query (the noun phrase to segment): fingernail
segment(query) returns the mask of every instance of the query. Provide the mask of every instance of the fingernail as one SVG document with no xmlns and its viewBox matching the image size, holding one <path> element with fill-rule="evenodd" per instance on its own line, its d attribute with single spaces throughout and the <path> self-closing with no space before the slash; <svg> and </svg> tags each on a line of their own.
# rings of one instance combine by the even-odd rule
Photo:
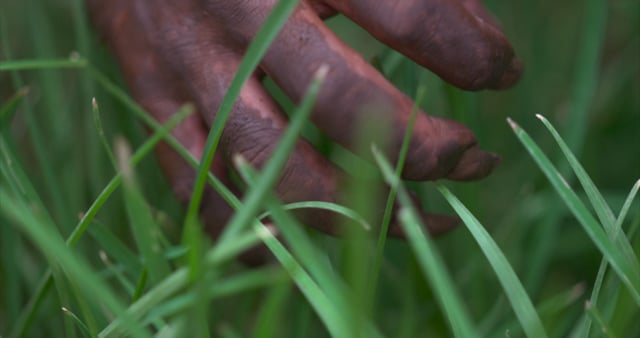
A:
<svg viewBox="0 0 640 338">
<path fill-rule="evenodd" d="M 476 144 L 464 153 L 456 166 L 447 176 L 448 179 L 463 181 L 475 180 L 483 178 L 489 175 L 493 170 L 501 161 L 500 157 L 496 154 L 483 151 Z"/>
<path fill-rule="evenodd" d="M 505 89 L 510 87 L 517 83 L 521 76 L 524 68 L 524 64 L 521 60 L 517 58 L 513 58 L 510 63 L 504 71 L 501 77 L 493 87 L 492 85 L 492 89 Z"/>
</svg>

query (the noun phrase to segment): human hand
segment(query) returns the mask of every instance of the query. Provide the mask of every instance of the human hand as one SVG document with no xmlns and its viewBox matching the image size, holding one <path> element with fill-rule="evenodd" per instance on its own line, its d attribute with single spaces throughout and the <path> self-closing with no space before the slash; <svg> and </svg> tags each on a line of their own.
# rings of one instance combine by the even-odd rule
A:
<svg viewBox="0 0 640 338">
<path fill-rule="evenodd" d="M 259 68 L 243 88 L 225 127 L 211 171 L 227 183 L 232 155 L 240 154 L 257 168 L 265 163 L 287 124 L 286 117 L 262 86 L 260 79 L 265 74 L 271 77 L 294 102 L 299 102 L 317 68 L 326 63 L 329 71 L 316 103 L 311 119 L 317 127 L 338 143 L 350 148 L 358 122 L 373 116 L 384 119 L 390 126 L 389 157 L 397 157 L 406 129 L 413 103 L 325 26 L 321 19 L 341 12 L 369 31 L 372 35 L 458 87 L 470 90 L 507 88 L 518 81 L 522 68 L 509 43 L 484 10 L 478 0 L 415 0 L 393 1 L 363 0 L 308 0 L 302 1 L 266 54 Z M 87 0 L 96 29 L 107 41 L 120 65 L 133 97 L 160 122 L 164 122 L 186 102 L 194 102 L 199 114 L 192 116 L 173 131 L 173 135 L 197 158 L 201 157 L 208 129 L 242 58 L 242 54 L 276 2 L 272 0 L 189 0 L 177 1 L 113 0 L 109 1 Z M 457 122 L 420 113 L 416 120 L 402 177 L 411 180 L 473 180 L 482 178 L 489 174 L 498 161 L 497 155 L 480 150 L 471 131 Z M 285 203 L 306 200 L 341 202 L 343 173 L 302 139 L 291 154 L 275 189 Z M 185 201 L 190 197 L 195 171 L 165 144 L 158 147 L 159 161 L 178 197 Z M 202 207 L 203 221 L 213 235 L 219 233 L 233 211 L 212 189 L 205 196 Z M 451 217 L 424 213 L 424 220 L 431 233 L 439 233 L 452 227 L 457 221 Z M 335 232 L 331 217 L 322 212 L 311 212 L 302 217 L 306 224 L 327 232 Z M 401 235 L 400 227 L 391 227 L 391 235 Z M 377 106 L 376 115 L 363 108 Z"/>
</svg>

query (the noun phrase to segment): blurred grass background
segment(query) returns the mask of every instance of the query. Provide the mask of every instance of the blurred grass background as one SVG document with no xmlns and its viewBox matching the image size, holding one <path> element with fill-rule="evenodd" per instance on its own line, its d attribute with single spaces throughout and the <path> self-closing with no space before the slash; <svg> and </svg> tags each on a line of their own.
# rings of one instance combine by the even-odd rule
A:
<svg viewBox="0 0 640 338">
<path fill-rule="evenodd" d="M 470 126 L 485 149 L 495 150 L 504 161 L 489 179 L 471 184 L 446 183 L 488 229 L 519 276 L 535 305 L 545 304 L 553 310 L 539 311 L 550 337 L 568 336 L 584 313 L 584 303 L 591 291 L 602 256 L 579 226 L 505 122 L 508 115 L 526 129 L 563 171 L 572 186 L 578 186 L 549 133 L 533 115 L 541 112 L 557 127 L 617 215 L 640 171 L 640 1 L 562 1 L 513 2 L 486 1 L 527 66 L 521 82 L 510 91 L 466 93 L 456 89 L 378 43 L 341 16 L 330 20 L 331 27 L 369 59 L 378 58 L 384 73 L 407 94 L 413 97 L 420 83 L 428 90 L 422 106 L 431 114 L 449 116 Z M 107 141 L 122 134 L 136 149 L 148 136 L 130 110 L 106 93 L 83 69 L 42 69 L 0 72 L 0 106 L 25 85 L 30 90 L 8 125 L 0 125 L 2 135 L 7 143 L 2 156 L 13 153 L 63 237 L 67 237 L 83 213 L 115 173 L 97 134 L 91 109 L 91 97 L 97 98 Z M 23 59 L 61 59 L 77 53 L 124 88 L 116 66 L 91 30 L 82 1 L 3 0 L 0 6 L 0 62 Z M 393 240 L 388 242 L 372 321 L 389 337 L 450 336 L 447 324 L 406 243 Z M 280 280 L 270 285 L 212 301 L 210 323 L 216 336 L 250 336 L 254 329 L 273 325 L 277 336 L 326 337 L 326 332 L 303 297 Z M 494 275 L 469 233 L 462 228 L 435 241 L 471 316 L 478 324 L 481 336 L 523 335 Z M 50 262 L 31 241 L 13 227 L 8 217 L 0 212 L 0 291 L 0 337 L 9 334 Z M 171 193 L 152 156 L 147 156 L 136 170 L 142 192 L 169 241 L 178 244 L 184 210 Z M 78 301 L 65 302 L 60 292 L 50 291 L 36 315 L 28 336 L 83 336 L 59 308 Z M 104 206 L 90 227 L 106 228 L 131 248 L 135 247 L 122 195 L 115 193 Z M 603 317 L 620 338 L 640 334 L 639 309 L 621 293 L 602 293 L 617 297 Z M 109 272 L 98 256 L 102 247 L 93 237 L 85 236 L 73 252 L 87 259 L 100 277 L 113 284 L 113 271 Z M 424 199 L 427 210 L 453 212 L 431 184 L 410 184 Z M 314 240 L 340 258 L 338 240 L 316 235 Z M 627 230 L 640 216 L 637 201 L 623 226 Z M 234 263 L 219 272 L 231 276 L 245 269 Z M 637 236 L 629 238 L 637 254 L 640 249 Z M 615 280 L 604 286 L 618 291 Z M 96 319 L 101 328 L 109 316 Z M 7 178 L 3 175 L 1 189 L 7 189 Z M 265 307 L 274 311 L 258 312 Z M 281 98 L 285 108 L 291 105 Z"/>
</svg>

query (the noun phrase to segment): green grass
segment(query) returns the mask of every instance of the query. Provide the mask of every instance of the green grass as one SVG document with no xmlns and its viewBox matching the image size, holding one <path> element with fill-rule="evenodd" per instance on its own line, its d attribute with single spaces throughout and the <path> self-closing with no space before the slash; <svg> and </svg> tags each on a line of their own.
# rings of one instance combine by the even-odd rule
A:
<svg viewBox="0 0 640 338">
<path fill-rule="evenodd" d="M 640 206 L 637 196 L 640 185 L 640 76 L 639 3 L 632 1 L 488 2 L 528 67 L 520 84 L 507 92 L 464 93 L 447 85 L 433 75 L 375 41 L 341 16 L 330 20 L 332 28 L 378 66 L 390 80 L 432 114 L 458 119 L 473 128 L 482 146 L 500 153 L 504 162 L 489 179 L 474 183 L 404 183 L 396 176 L 403 161 L 393 166 L 377 152 L 372 168 L 392 186 L 390 199 L 400 202 L 399 221 L 409 235 L 407 241 L 385 239 L 390 213 L 378 224 L 370 224 L 366 216 L 368 192 L 361 184 L 353 184 L 348 205 L 309 202 L 284 205 L 270 192 L 290 148 L 300 132 L 348 172 L 363 163 L 320 136 L 305 119 L 321 81 L 315 82 L 297 108 L 275 88 L 270 89 L 292 117 L 291 125 L 268 164 L 258 173 L 238 158 L 235 164 L 248 184 L 244 199 L 238 200 L 206 167 L 216 150 L 221 131 L 238 92 L 297 1 L 282 1 L 250 49 L 216 117 L 203 159 L 194 159 L 167 132 L 193 111 L 186 105 L 164 126 L 157 123 L 130 98 L 114 64 L 89 27 L 81 0 L 8 0 L 0 12 L 0 337 L 64 336 L 69 337 L 119 336 L 148 337 L 451 337 L 632 337 L 640 335 Z M 191 205 L 181 205 L 172 195 L 151 152 L 155 144 L 163 139 L 200 171 Z M 203 237 L 196 216 L 203 184 L 210 184 L 238 211 L 220 240 L 212 241 Z M 357 227 L 340 240 L 307 229 L 288 212 L 297 208 L 326 208 Z M 428 211 L 457 213 L 465 225 L 440 239 L 426 236 L 407 195 L 409 189 L 422 198 Z M 258 268 L 245 268 L 234 259 L 246 248 L 263 241 L 276 257 L 274 264 Z M 278 224 L 278 238 L 260 221 L 267 218 Z"/>
</svg>

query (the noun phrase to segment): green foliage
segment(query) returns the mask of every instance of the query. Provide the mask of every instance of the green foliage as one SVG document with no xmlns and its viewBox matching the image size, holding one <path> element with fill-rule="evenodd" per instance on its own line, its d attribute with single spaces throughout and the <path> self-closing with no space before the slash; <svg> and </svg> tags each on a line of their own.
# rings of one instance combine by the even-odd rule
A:
<svg viewBox="0 0 640 338">
<path fill-rule="evenodd" d="M 82 0 L 7 0 L 0 13 L 0 337 L 64 336 L 69 337 L 182 337 L 187 336 L 244 337 L 468 337 L 539 336 L 562 337 L 631 337 L 640 335 L 640 211 L 637 195 L 640 185 L 640 98 L 639 34 L 640 4 L 632 1 L 498 2 L 488 2 L 528 67 L 520 84 L 507 92 L 466 93 L 443 84 L 441 80 L 372 39 L 341 16 L 328 21 L 335 31 L 367 57 L 375 56 L 377 67 L 393 82 L 428 112 L 460 120 L 475 130 L 480 144 L 501 154 L 504 163 L 489 179 L 475 183 L 404 183 L 397 177 L 405 155 L 394 166 L 376 151 L 374 167 L 392 187 L 389 200 L 399 202 L 398 221 L 408 235 L 407 242 L 385 239 L 391 219 L 391 201 L 380 224 L 370 224 L 360 208 L 364 188 L 354 184 L 354 202 L 344 206 L 315 201 L 284 205 L 270 191 L 299 132 L 348 170 L 364 162 L 324 139 L 305 122 L 322 79 L 317 79 L 297 108 L 274 89 L 274 94 L 291 113 L 291 124 L 268 164 L 258 173 L 238 158 L 236 165 L 248 187 L 241 201 L 207 170 L 233 101 L 297 1 L 282 0 L 249 50 L 218 113 L 200 164 L 168 132 L 193 111 L 187 105 L 161 126 L 128 96 L 113 62 L 90 29 Z M 200 171 L 190 206 L 183 206 L 174 198 L 151 153 L 162 139 Z M 212 185 L 237 212 L 220 240 L 214 242 L 204 239 L 196 215 L 204 183 Z M 345 241 L 307 230 L 289 211 L 300 208 L 325 208 L 359 226 Z M 428 211 L 457 213 L 465 225 L 439 239 L 428 237 L 408 195 L 410 190 L 420 197 Z M 251 269 L 235 262 L 239 253 L 261 242 L 277 257 L 275 264 Z M 512 117 L 511 127 L 502 122 L 507 115 Z M 278 225 L 275 233 L 266 219 Z"/>
</svg>

